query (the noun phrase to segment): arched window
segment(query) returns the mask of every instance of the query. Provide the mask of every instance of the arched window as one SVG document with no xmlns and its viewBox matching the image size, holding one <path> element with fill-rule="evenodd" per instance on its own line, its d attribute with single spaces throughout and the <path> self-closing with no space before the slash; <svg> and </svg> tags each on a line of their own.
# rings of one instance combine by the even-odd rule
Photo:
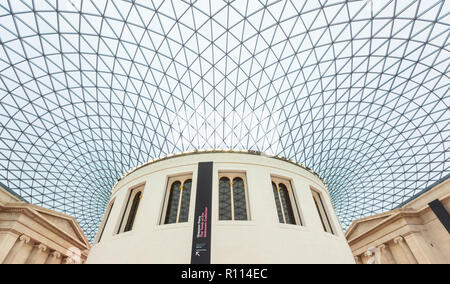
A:
<svg viewBox="0 0 450 284">
<path fill-rule="evenodd" d="M 226 177 L 222 177 L 220 180 L 219 185 L 219 220 L 232 220 L 231 189 L 230 183 L 230 179 Z"/>
<path fill-rule="evenodd" d="M 247 220 L 247 208 L 246 195 L 244 183 L 243 179 L 239 177 L 238 177 L 234 179 L 233 180 L 233 190 L 234 212 L 234 220 Z"/>
<path fill-rule="evenodd" d="M 280 198 L 283 210 L 285 217 L 285 223 L 288 224 L 296 224 L 295 219 L 294 213 L 292 205 L 290 198 L 288 189 L 284 183 L 280 183 L 279 186 L 280 191 L 279 189 Z"/>
<path fill-rule="evenodd" d="M 315 190 L 311 189 L 315 205 L 319 215 L 324 231 L 329 233 L 334 234 L 334 232 L 332 224 L 328 215 L 328 213 L 322 198 L 321 193 Z"/>
<path fill-rule="evenodd" d="M 131 231 L 133 227 L 136 215 L 139 205 L 140 201 L 142 197 L 142 192 L 138 192 L 134 197 L 131 208 L 126 225 L 124 231 L 125 232 Z"/>
<path fill-rule="evenodd" d="M 166 204 L 166 211 L 164 220 L 164 224 L 168 224 L 181 223 L 188 222 L 189 216 L 192 181 L 191 176 L 183 176 L 185 177 L 173 178 L 169 179 L 169 196 Z"/>
<path fill-rule="evenodd" d="M 124 213 L 123 213 L 117 234 L 121 233 L 131 231 L 133 228 L 136 216 L 138 211 L 139 205 L 143 195 L 144 186 L 140 186 L 140 187 L 130 190 L 127 200 Z"/>
<path fill-rule="evenodd" d="M 114 200 L 108 205 L 107 214 L 106 212 L 106 217 L 103 224 L 102 225 L 100 233 L 98 239 L 96 243 L 99 243 L 101 240 L 103 236 L 103 234 L 107 224 L 108 224 L 109 218 L 113 208 L 115 200 Z"/>
<path fill-rule="evenodd" d="M 248 211 L 247 196 L 245 180 L 245 176 L 242 174 L 221 174 L 219 181 L 219 220 L 226 221 L 234 220 L 237 221 L 244 221 L 249 219 L 248 215 L 249 215 Z"/>
<path fill-rule="evenodd" d="M 272 183 L 273 191 L 278 215 L 280 224 L 281 223 L 285 223 L 284 218 L 284 216 L 280 200 L 280 196 L 278 191 L 278 187 L 273 181 Z"/>
<path fill-rule="evenodd" d="M 179 222 L 188 222 L 189 215 L 190 201 L 191 194 L 192 180 L 190 179 L 184 182 L 182 189 L 182 194 L 180 211 Z"/>
<path fill-rule="evenodd" d="M 295 198 L 292 191 L 290 187 L 290 182 L 288 181 L 273 178 L 272 183 L 272 187 L 277 210 L 278 218 L 280 223 L 286 224 L 290 224 L 294 225 L 298 223 L 302 224 L 301 223 L 301 219 L 299 213 L 295 211 L 294 206 L 296 205 Z"/>
<path fill-rule="evenodd" d="M 180 181 L 176 181 L 174 182 L 173 182 L 170 188 L 170 193 L 167 208 L 166 216 L 165 220 L 165 224 L 168 224 L 177 223 L 178 214 L 178 210 L 181 192 L 181 183 Z"/>
</svg>

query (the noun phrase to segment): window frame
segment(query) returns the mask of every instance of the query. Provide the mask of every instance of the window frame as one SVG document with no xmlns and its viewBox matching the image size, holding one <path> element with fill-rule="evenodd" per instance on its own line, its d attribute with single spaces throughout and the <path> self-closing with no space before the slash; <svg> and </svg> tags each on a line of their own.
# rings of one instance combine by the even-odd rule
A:
<svg viewBox="0 0 450 284">
<path fill-rule="evenodd" d="M 245 172 L 231 171 L 219 171 L 218 178 L 218 184 L 217 188 L 218 196 L 217 202 L 218 202 L 217 210 L 218 214 L 218 221 L 223 222 L 243 222 L 252 220 L 250 212 L 250 208 L 249 195 L 248 185 Z M 239 178 L 243 180 L 244 188 L 244 192 L 246 204 L 246 208 L 247 220 L 235 220 L 234 195 L 234 190 L 233 186 L 235 178 Z M 220 204 L 219 206 L 220 198 L 220 180 L 223 178 L 227 178 L 230 180 L 231 212 L 231 220 L 220 220 Z"/>
<path fill-rule="evenodd" d="M 304 227 L 305 225 L 303 216 L 296 196 L 295 189 L 293 185 L 292 180 L 288 178 L 272 175 L 271 176 L 271 182 L 270 184 L 271 192 L 273 191 L 273 187 L 272 182 L 277 186 L 278 197 L 280 204 L 284 222 L 282 223 L 278 221 L 280 221 L 277 212 L 276 214 L 277 216 L 278 223 L 282 225 L 299 226 Z M 282 205 L 281 196 L 279 188 L 280 188 L 280 184 L 284 184 L 287 189 L 289 198 L 294 216 L 295 224 L 290 224 L 286 222 L 286 218 L 284 210 Z M 274 201 L 275 205 L 276 212 L 278 211 L 278 209 L 275 198 L 272 193 L 272 197 Z"/>
<path fill-rule="evenodd" d="M 318 190 L 312 187 L 310 188 L 312 195 L 313 201 L 315 204 L 316 209 L 324 231 L 333 235 L 336 235 L 336 232 L 333 221 L 331 219 L 331 215 L 328 213 L 330 212 L 327 205 L 324 202 L 323 194 Z"/>
<path fill-rule="evenodd" d="M 122 210 L 120 221 L 116 228 L 115 233 L 116 231 L 116 235 L 129 232 L 132 231 L 135 224 L 136 219 L 138 215 L 140 205 L 144 195 L 145 185 L 145 183 L 132 187 L 128 190 L 127 195 L 125 206 Z M 141 200 L 138 205 L 138 208 L 136 209 L 136 213 L 134 217 L 133 224 L 131 230 L 125 231 L 126 226 L 129 221 L 130 213 L 133 206 L 133 202 L 135 197 L 138 193 L 141 193 L 140 200 Z"/>
<path fill-rule="evenodd" d="M 113 198 L 108 204 L 107 208 L 105 212 L 104 216 L 106 216 L 102 221 L 101 225 L 100 226 L 99 234 L 96 239 L 95 242 L 95 244 L 97 244 L 101 242 L 105 229 L 111 216 L 110 216 L 115 204 L 116 198 Z"/>
<path fill-rule="evenodd" d="M 192 173 L 188 173 L 184 174 L 176 175 L 167 177 L 166 187 L 161 215 L 159 224 L 165 226 L 169 225 L 184 224 L 189 223 L 190 219 L 191 212 L 192 196 L 194 184 L 193 175 Z M 185 222 L 179 222 L 181 210 L 182 201 L 183 197 L 183 189 L 181 191 L 178 203 L 177 212 L 177 217 L 175 223 L 166 223 L 167 210 L 168 208 L 171 190 L 173 183 L 180 181 L 182 188 L 187 180 L 191 180 L 191 186 L 189 202 L 189 207 L 188 220 Z"/>
</svg>

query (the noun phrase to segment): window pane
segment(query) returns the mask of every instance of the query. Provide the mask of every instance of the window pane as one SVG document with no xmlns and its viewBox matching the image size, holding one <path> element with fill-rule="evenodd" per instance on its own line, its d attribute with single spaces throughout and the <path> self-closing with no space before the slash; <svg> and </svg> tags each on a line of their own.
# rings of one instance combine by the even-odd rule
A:
<svg viewBox="0 0 450 284">
<path fill-rule="evenodd" d="M 192 182 L 192 180 L 188 180 L 184 183 L 183 187 L 181 205 L 180 211 L 179 222 L 188 222 L 189 215 L 190 201 Z"/>
<path fill-rule="evenodd" d="M 135 218 L 139 205 L 141 197 L 142 192 L 138 192 L 135 196 L 133 200 L 132 206 L 130 210 L 130 211 L 126 225 L 124 231 L 125 232 L 131 231 L 133 227 Z"/>
<path fill-rule="evenodd" d="M 233 181 L 233 188 L 234 210 L 234 216 L 235 220 L 247 220 L 247 216 L 246 197 L 244 183 L 242 179 L 240 178 L 235 178 Z"/>
<path fill-rule="evenodd" d="M 284 223 L 284 220 L 282 211 L 280 201 L 276 184 L 272 182 L 272 184 L 274 195 L 276 205 L 277 209 L 278 217 L 279 217 L 279 221 L 280 223 Z"/>
<path fill-rule="evenodd" d="M 170 191 L 170 194 L 168 202 L 166 216 L 165 220 L 165 224 L 169 224 L 176 223 L 177 219 L 178 208 L 180 196 L 181 182 L 177 181 L 172 184 Z"/>
<path fill-rule="evenodd" d="M 281 183 L 280 185 L 279 183 L 280 191 L 280 195 L 284 213 L 285 215 L 286 220 L 286 224 L 296 224 L 294 213 L 291 202 L 288 190 L 285 184 Z"/>
<path fill-rule="evenodd" d="M 232 220 L 231 203 L 231 197 L 230 180 L 227 178 L 221 178 L 219 184 L 219 220 Z"/>
</svg>

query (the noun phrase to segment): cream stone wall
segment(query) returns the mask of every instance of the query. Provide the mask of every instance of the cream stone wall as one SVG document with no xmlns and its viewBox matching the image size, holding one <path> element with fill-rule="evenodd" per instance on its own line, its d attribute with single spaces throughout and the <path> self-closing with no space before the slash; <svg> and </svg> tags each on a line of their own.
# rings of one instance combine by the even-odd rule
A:
<svg viewBox="0 0 450 284">
<path fill-rule="evenodd" d="M 426 264 L 439 263 L 450 264 L 450 236 L 446 229 L 428 205 L 428 204 L 438 198 L 445 208 L 450 212 L 450 178 L 423 194 L 402 207 L 392 211 L 355 221 L 350 227 L 346 234 L 356 262 L 360 264 L 374 263 L 379 264 Z"/>
<path fill-rule="evenodd" d="M 91 248 L 87 263 L 190 263 L 193 234 L 193 228 L 197 183 L 197 170 L 199 162 L 214 162 L 213 179 L 211 248 L 211 263 L 218 263 L 349 263 L 355 263 L 351 252 L 332 206 L 329 194 L 322 180 L 313 172 L 292 163 L 274 158 L 246 153 L 200 153 L 178 156 L 152 163 L 133 171 L 119 181 L 113 190 L 111 198 L 114 204 L 102 235 L 101 241 Z M 218 177 L 220 172 L 234 172 L 245 173 L 247 183 L 249 211 L 251 219 L 247 221 L 219 221 L 218 202 Z M 160 221 L 163 210 L 168 177 L 190 173 L 193 175 L 189 222 L 180 224 L 161 225 Z M 271 182 L 271 176 L 281 177 L 291 181 L 304 225 L 287 225 L 279 223 Z M 130 188 L 145 184 L 143 194 L 132 231 L 119 234 L 117 232 Z M 328 209 L 335 234 L 324 232 L 311 192 L 311 187 L 320 192 Z"/>
<path fill-rule="evenodd" d="M 0 187 L 0 264 L 50 264 L 73 263 L 85 263 L 90 247 L 89 243 L 75 219 L 72 217 L 33 205 L 27 204 L 8 192 L 5 188 Z"/>
</svg>

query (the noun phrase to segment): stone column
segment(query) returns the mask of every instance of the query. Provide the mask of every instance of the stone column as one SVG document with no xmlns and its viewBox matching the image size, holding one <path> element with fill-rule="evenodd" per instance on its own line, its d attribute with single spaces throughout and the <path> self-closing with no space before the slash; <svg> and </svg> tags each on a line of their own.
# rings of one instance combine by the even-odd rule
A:
<svg viewBox="0 0 450 284">
<path fill-rule="evenodd" d="M 414 256 L 419 264 L 430 264 L 437 263 L 439 262 L 437 258 L 434 254 L 431 248 L 427 244 L 420 233 L 421 232 L 412 232 L 407 235 L 405 235 L 405 239 Z"/>
<path fill-rule="evenodd" d="M 358 256 L 354 256 L 355 263 L 358 264 L 362 264 L 361 258 Z"/>
<path fill-rule="evenodd" d="M 33 249 L 29 257 L 26 262 L 28 264 L 43 264 L 45 263 L 48 256 L 48 247 L 42 244 L 36 244 Z"/>
<path fill-rule="evenodd" d="M 46 264 L 61 264 L 62 260 L 62 256 L 59 252 L 55 251 L 54 251 L 52 252 L 51 252 L 46 261 Z"/>
<path fill-rule="evenodd" d="M 407 244 L 405 242 L 404 238 L 401 236 L 398 237 L 394 239 L 394 241 L 396 244 L 400 245 L 401 248 L 404 255 L 405 256 L 408 263 L 409 264 L 417 264 L 417 261 Z"/>
<path fill-rule="evenodd" d="M 4 231 L 0 232 L 0 264 L 2 264 L 13 247 L 19 237 L 19 235 L 9 232 Z"/>
<path fill-rule="evenodd" d="M 388 245 L 384 244 L 378 246 L 380 253 L 381 258 L 380 260 L 381 264 L 396 264 L 395 260 Z"/>
<path fill-rule="evenodd" d="M 28 258 L 32 249 L 31 241 L 30 237 L 26 236 L 27 235 L 23 235 L 18 238 L 20 239 L 14 244 L 14 245 L 4 262 L 6 264 L 24 264 Z"/>
</svg>

